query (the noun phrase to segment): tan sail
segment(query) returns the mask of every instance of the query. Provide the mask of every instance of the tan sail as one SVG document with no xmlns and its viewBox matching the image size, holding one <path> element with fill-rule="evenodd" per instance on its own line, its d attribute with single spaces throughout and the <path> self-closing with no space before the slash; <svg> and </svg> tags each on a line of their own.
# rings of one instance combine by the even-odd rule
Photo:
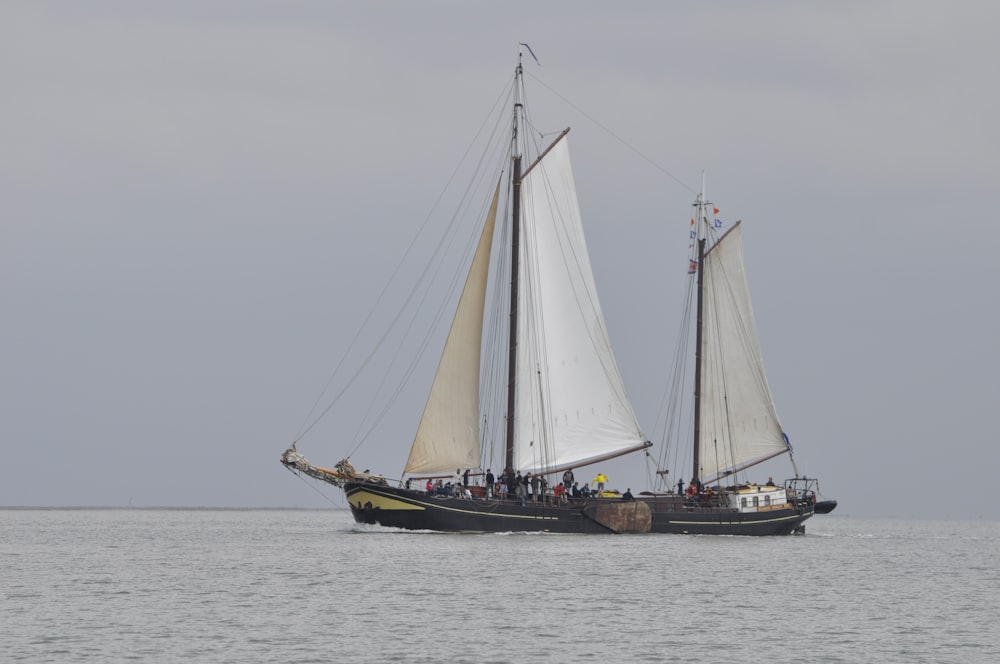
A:
<svg viewBox="0 0 1000 664">
<path fill-rule="evenodd" d="M 480 362 L 484 309 L 492 241 L 498 206 L 500 187 L 498 183 L 456 312 L 414 442 L 404 472 L 409 473 L 451 472 L 459 468 L 478 468 L 481 464 L 479 437 L 479 400 Z"/>
</svg>

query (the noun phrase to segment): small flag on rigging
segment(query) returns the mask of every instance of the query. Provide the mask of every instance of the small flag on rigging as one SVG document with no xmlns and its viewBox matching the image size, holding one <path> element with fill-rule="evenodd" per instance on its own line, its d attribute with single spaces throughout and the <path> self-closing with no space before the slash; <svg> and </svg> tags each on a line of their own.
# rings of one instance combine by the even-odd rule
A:
<svg viewBox="0 0 1000 664">
<path fill-rule="evenodd" d="M 697 262 L 693 260 L 689 260 L 689 265 L 688 274 L 692 274 L 696 273 L 697 269 Z"/>
</svg>

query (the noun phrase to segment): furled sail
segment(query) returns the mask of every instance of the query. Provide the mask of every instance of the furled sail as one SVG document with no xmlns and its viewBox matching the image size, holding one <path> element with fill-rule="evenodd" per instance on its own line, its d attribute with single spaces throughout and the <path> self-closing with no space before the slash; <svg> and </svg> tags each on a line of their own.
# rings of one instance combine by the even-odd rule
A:
<svg viewBox="0 0 1000 664">
<path fill-rule="evenodd" d="M 515 461 L 518 470 L 551 472 L 611 457 L 646 446 L 616 364 L 598 298 L 580 215 L 565 135 L 537 161 L 522 180 L 524 208 L 519 303 L 518 365 Z"/>
<path fill-rule="evenodd" d="M 458 468 L 478 468 L 481 464 L 479 433 L 479 384 L 483 318 L 491 249 L 500 189 L 498 183 L 466 281 L 414 442 L 405 469 L 405 473 L 436 472 L 451 472 Z"/>
<path fill-rule="evenodd" d="M 738 222 L 704 254 L 704 293 L 700 439 L 699 444 L 700 478 L 707 479 L 747 467 L 787 451 L 789 447 L 781 428 L 767 381 L 745 273 L 740 226 Z"/>
</svg>

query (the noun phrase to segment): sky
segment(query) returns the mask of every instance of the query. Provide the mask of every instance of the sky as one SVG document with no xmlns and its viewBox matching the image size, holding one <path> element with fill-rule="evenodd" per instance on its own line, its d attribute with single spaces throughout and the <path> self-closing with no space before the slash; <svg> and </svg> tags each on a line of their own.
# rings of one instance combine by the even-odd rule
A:
<svg viewBox="0 0 1000 664">
<path fill-rule="evenodd" d="M 601 2 L 98 2 L 7 2 L 0 4 L 0 291 L 0 506 L 343 507 L 338 490 L 299 480 L 277 460 L 291 442 L 479 126 L 513 72 L 520 42 L 530 43 L 541 64 L 525 64 L 534 117 L 555 128 L 572 125 L 574 167 L 595 275 L 621 373 L 641 424 L 651 429 L 659 413 L 680 312 L 690 206 L 702 181 L 724 220 L 742 219 L 751 290 L 772 392 L 801 470 L 820 478 L 824 496 L 839 500 L 838 516 L 1000 520 L 991 485 L 1000 463 L 1000 445 L 992 416 L 1000 405 L 1000 225 L 996 222 L 1000 95 L 996 82 L 998 4 L 990 2 Z M 395 477 L 402 468 L 434 369 L 427 361 L 415 371 L 399 407 L 351 460 Z M 298 446 L 315 464 L 332 465 L 353 446 L 362 402 L 336 409 Z M 644 465 L 624 459 L 604 469 L 612 484 L 643 488 Z"/>
</svg>

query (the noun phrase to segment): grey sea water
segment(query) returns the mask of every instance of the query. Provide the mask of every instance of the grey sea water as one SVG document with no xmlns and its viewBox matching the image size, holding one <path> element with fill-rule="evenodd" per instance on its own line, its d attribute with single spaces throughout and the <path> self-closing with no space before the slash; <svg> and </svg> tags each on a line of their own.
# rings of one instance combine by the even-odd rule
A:
<svg viewBox="0 0 1000 664">
<path fill-rule="evenodd" d="M 763 658 L 776 662 L 998 662 L 1000 657 L 1000 526 L 997 522 L 936 522 L 815 517 L 805 537 L 765 538 L 654 535 L 612 536 L 411 533 L 355 525 L 346 511 L 188 510 L 16 510 L 0 510 L 0 660 L 34 662 L 115 661 L 286 662 L 657 662 Z"/>
</svg>

